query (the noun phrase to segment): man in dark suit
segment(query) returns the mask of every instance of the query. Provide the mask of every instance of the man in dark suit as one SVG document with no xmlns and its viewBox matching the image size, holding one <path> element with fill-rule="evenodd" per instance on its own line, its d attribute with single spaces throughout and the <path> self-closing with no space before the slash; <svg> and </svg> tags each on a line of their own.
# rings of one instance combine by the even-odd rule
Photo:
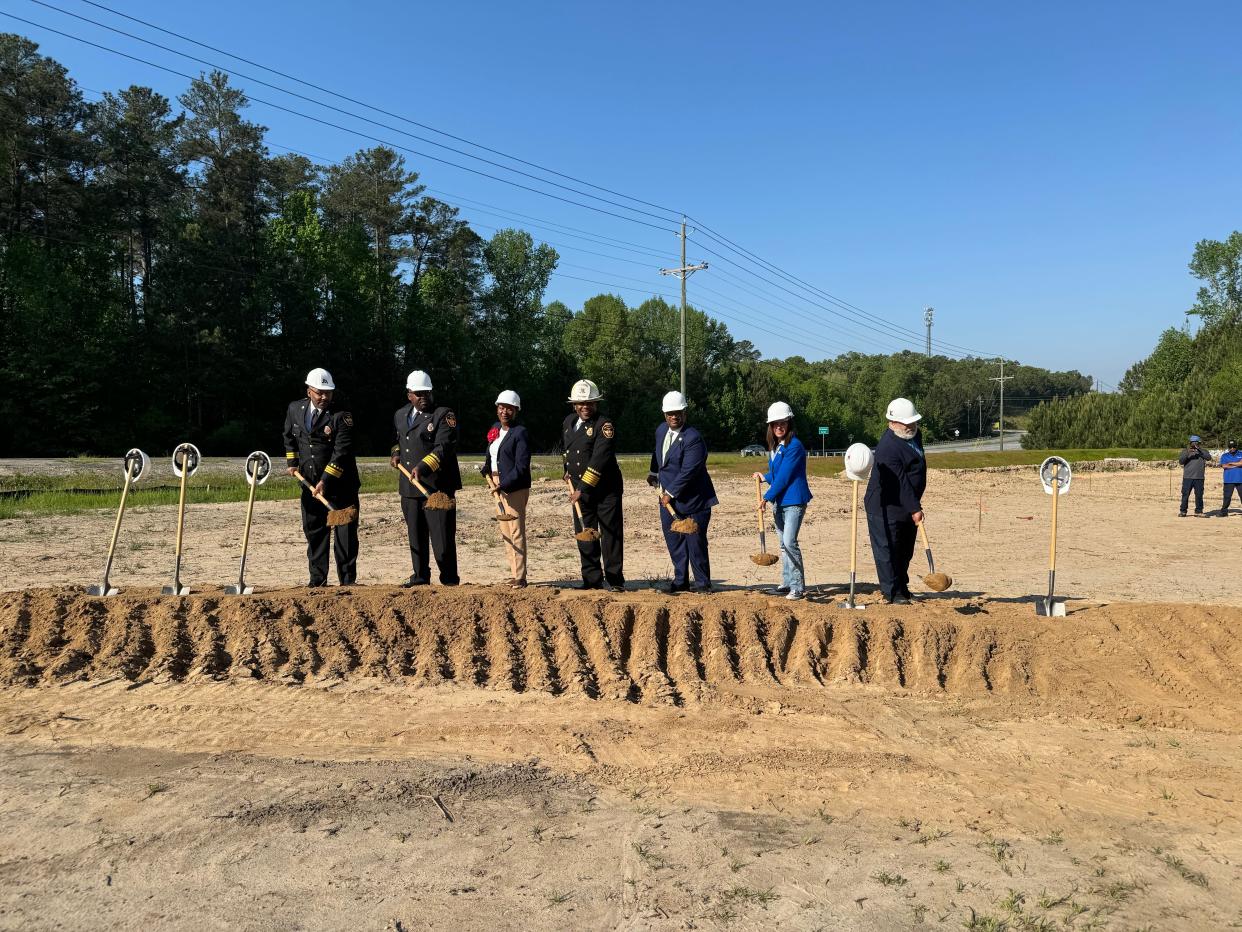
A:
<svg viewBox="0 0 1242 932">
<path fill-rule="evenodd" d="M 694 591 L 702 593 L 711 591 L 709 550 L 707 536 L 712 507 L 718 502 L 707 468 L 707 447 L 702 435 L 686 423 L 687 401 L 680 391 L 671 391 L 664 396 L 662 405 L 665 421 L 656 429 L 655 442 L 647 483 L 660 490 L 660 516 L 663 532 L 674 569 L 673 579 L 665 591 L 672 593 L 690 591 L 689 571 L 693 571 Z M 693 535 L 671 530 L 672 521 L 686 518 L 693 519 L 699 528 Z M 667 510 L 671 504 L 676 517 Z"/>
<path fill-rule="evenodd" d="M 323 496 L 337 509 L 358 508 L 360 479 L 352 447 L 353 418 L 349 411 L 331 411 L 335 388 L 332 376 L 325 369 L 315 368 L 306 377 L 306 396 L 288 405 L 283 431 L 287 471 L 290 476 L 300 472 L 316 493 Z M 301 494 L 301 510 L 304 533 L 308 543 L 309 585 L 313 587 L 327 586 L 329 541 L 332 541 L 339 583 L 343 586 L 355 583 L 359 544 L 357 519 L 329 530 L 327 522 L 328 510 L 304 487 Z"/>
<path fill-rule="evenodd" d="M 399 463 L 417 479 L 428 495 L 440 492 L 452 498 L 462 485 L 456 452 L 457 420 L 451 408 L 435 405 L 430 377 L 426 372 L 415 370 L 408 375 L 406 387 L 409 403 L 394 413 L 395 443 L 390 454 L 394 470 Z M 459 584 L 455 534 L 456 509 L 427 509 L 427 496 L 402 475 L 400 479 L 400 498 L 407 529 L 413 572 L 402 586 L 406 588 L 430 584 L 430 557 L 434 553 L 442 585 Z"/>
<path fill-rule="evenodd" d="M 886 413 L 888 427 L 876 447 L 873 467 L 864 500 L 868 529 L 881 590 L 886 600 L 895 605 L 911 605 L 908 569 L 914 552 L 918 525 L 923 519 L 922 496 L 925 490 L 927 474 L 921 434 L 916 425 L 921 418 L 912 402 L 898 397 L 891 402 Z"/>
</svg>

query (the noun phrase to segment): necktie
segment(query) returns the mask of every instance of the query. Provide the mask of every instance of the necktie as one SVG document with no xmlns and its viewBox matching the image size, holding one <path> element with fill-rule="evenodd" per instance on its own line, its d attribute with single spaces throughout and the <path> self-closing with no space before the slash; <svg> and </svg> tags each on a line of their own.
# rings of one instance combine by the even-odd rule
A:
<svg viewBox="0 0 1242 932">
<path fill-rule="evenodd" d="M 663 444 L 662 455 L 662 464 L 666 462 L 667 460 L 668 453 L 675 438 L 675 433 L 670 430 L 666 432 Z"/>
</svg>

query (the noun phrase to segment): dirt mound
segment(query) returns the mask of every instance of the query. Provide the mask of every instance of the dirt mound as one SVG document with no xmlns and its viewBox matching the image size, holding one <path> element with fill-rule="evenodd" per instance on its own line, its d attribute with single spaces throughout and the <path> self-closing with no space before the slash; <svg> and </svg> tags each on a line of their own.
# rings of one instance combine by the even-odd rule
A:
<svg viewBox="0 0 1242 932">
<path fill-rule="evenodd" d="M 1209 606 L 1109 605 L 1080 609 L 1064 620 L 1036 619 L 1029 603 L 930 601 L 904 611 L 874 604 L 864 615 L 810 602 L 791 606 L 747 592 L 669 599 L 647 591 L 613 598 L 552 590 L 502 591 L 481 586 L 451 590 L 284 591 L 241 598 L 207 594 L 175 599 L 138 591 L 103 600 L 76 590 L 29 590 L 0 597 L 0 683 L 30 685 L 122 676 L 130 681 L 247 678 L 300 682 L 350 677 L 376 677 L 419 684 L 444 683 L 648 703 L 682 704 L 724 693 L 760 695 L 771 689 L 862 683 L 928 694 L 1070 700 L 1123 712 L 1157 707 L 1230 717 L 1240 709 L 1235 685 L 1242 673 L 1241 625 L 1233 612 Z"/>
</svg>

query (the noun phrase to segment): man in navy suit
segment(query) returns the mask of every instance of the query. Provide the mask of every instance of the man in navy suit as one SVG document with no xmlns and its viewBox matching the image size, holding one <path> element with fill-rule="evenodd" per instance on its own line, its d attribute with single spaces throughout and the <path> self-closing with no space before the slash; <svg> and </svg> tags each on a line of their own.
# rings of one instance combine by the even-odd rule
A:
<svg viewBox="0 0 1242 932">
<path fill-rule="evenodd" d="M 868 528 L 880 587 L 884 597 L 892 605 L 908 605 L 912 603 L 908 571 L 915 547 L 918 524 L 922 522 L 924 514 L 921 500 L 926 488 L 927 471 L 921 433 L 916 424 L 922 418 L 909 399 L 895 398 L 886 411 L 888 427 L 876 447 L 873 466 L 864 499 Z"/>
<path fill-rule="evenodd" d="M 679 391 L 671 391 L 664 396 L 662 406 L 665 422 L 657 428 L 648 481 L 649 485 L 659 488 L 661 524 L 674 569 L 673 581 L 665 590 L 671 593 L 690 591 L 690 569 L 694 578 L 694 591 L 702 593 L 711 591 L 707 532 L 711 517 L 711 509 L 718 501 L 706 466 L 707 450 L 703 437 L 696 429 L 686 424 L 686 399 Z M 696 534 L 683 534 L 670 530 L 674 518 L 665 505 L 671 505 L 678 518 L 692 518 L 699 527 Z"/>
</svg>

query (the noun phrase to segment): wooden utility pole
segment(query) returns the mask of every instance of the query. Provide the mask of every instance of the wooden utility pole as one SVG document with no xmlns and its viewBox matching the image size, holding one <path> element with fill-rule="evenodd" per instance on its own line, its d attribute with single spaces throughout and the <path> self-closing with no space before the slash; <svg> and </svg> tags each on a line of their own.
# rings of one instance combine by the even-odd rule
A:
<svg viewBox="0 0 1242 932">
<path fill-rule="evenodd" d="M 991 377 L 990 380 L 994 381 L 998 381 L 1000 387 L 999 404 L 1000 451 L 1004 452 L 1004 422 L 1003 418 L 1004 410 L 1004 386 L 1005 382 L 1014 378 L 1014 376 L 1004 376 L 1004 360 L 1000 360 L 999 362 L 1001 375 L 998 377 Z"/>
<path fill-rule="evenodd" d="M 686 253 L 686 220 L 683 215 L 679 236 L 681 241 L 681 263 L 679 268 L 659 270 L 661 275 L 675 275 L 680 279 L 681 285 L 680 329 L 680 391 L 684 397 L 686 394 L 686 331 L 687 291 L 686 280 L 694 271 L 705 270 L 709 267 L 707 262 L 687 266 Z"/>
</svg>

